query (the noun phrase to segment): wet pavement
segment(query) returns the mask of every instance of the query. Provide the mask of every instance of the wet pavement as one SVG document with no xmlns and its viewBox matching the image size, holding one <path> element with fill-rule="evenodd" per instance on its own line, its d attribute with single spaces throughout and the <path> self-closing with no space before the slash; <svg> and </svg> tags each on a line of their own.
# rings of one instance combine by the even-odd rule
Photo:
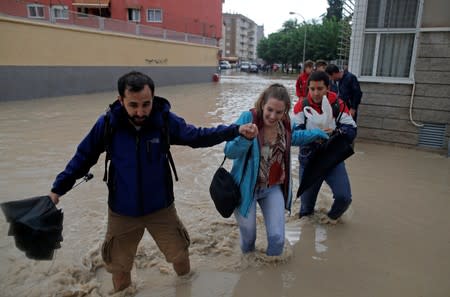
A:
<svg viewBox="0 0 450 297">
<path fill-rule="evenodd" d="M 435 153 L 386 145 L 367 143 L 357 140 L 354 155 L 346 161 L 351 183 L 354 202 L 339 225 L 321 225 L 316 217 L 309 220 L 298 220 L 299 201 L 294 202 L 292 215 L 287 217 L 285 253 L 273 259 L 264 255 L 266 244 L 262 215 L 258 214 L 257 252 L 242 257 L 239 247 L 239 235 L 234 218 L 223 219 L 216 212 L 208 194 L 208 187 L 213 173 L 223 158 L 223 144 L 207 149 L 195 149 L 173 146 L 172 150 L 180 179 L 175 185 L 175 192 L 177 209 L 191 236 L 192 275 L 179 279 L 147 234 L 141 242 L 132 273 L 133 285 L 130 289 L 114 296 L 229 296 L 238 297 L 309 296 L 335 296 L 350 297 L 371 296 L 450 297 L 450 256 L 450 236 L 448 230 L 450 223 L 450 159 Z M 102 183 L 103 161 L 102 155 L 97 165 L 92 168 L 94 179 L 78 187 L 63 197 L 59 205 L 64 211 L 64 240 L 53 261 L 31 261 L 15 248 L 13 238 L 7 236 L 8 224 L 0 217 L 0 296 L 109 296 L 112 288 L 110 276 L 105 270 L 99 252 L 106 226 L 106 186 Z M 64 167 L 79 142 L 99 116 L 116 97 L 116 92 L 0 103 L 0 201 L 14 200 L 48 193 L 54 178 Z M 234 122 L 242 111 L 251 108 L 262 90 L 273 82 L 286 84 L 291 94 L 295 93 L 295 77 L 239 73 L 233 70 L 224 71 L 219 82 L 156 88 L 156 95 L 167 97 L 171 102 L 173 111 L 195 125 L 208 126 Z M 324 185 L 316 207 L 326 209 L 331 203 L 331 191 Z M 293 148 L 293 169 L 294 187 L 298 186 L 298 165 L 296 155 L 298 150 Z"/>
</svg>

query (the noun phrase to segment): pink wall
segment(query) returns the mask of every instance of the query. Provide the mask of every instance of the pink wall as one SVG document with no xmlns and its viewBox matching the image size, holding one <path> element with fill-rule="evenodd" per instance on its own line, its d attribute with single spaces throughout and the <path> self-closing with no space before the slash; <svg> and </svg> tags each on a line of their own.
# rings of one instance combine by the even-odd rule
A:
<svg viewBox="0 0 450 297">
<path fill-rule="evenodd" d="M 141 8 L 141 17 L 140 24 L 158 27 L 171 30 L 189 33 L 219 39 L 222 37 L 222 0 L 130 0 L 110 0 L 110 6 L 111 18 L 125 21 L 128 20 L 128 7 Z M 0 12 L 20 16 L 27 17 L 26 3 L 42 4 L 47 6 L 54 5 L 65 5 L 69 7 L 69 10 L 76 11 L 77 7 L 72 6 L 72 0 L 33 0 L 35 1 L 0 0 Z M 151 23 L 147 22 L 147 8 L 163 9 L 163 23 Z M 46 19 L 48 16 L 48 10 L 45 10 Z"/>
<path fill-rule="evenodd" d="M 111 0 L 111 17 L 124 20 L 127 20 L 127 9 L 129 6 L 141 8 L 141 24 L 149 25 L 177 31 L 200 35 L 208 37 L 221 38 L 222 34 L 222 0 L 185 0 L 181 1 L 177 0 L 125 0 Z M 147 23 L 147 8 L 163 9 L 163 23 Z"/>
</svg>

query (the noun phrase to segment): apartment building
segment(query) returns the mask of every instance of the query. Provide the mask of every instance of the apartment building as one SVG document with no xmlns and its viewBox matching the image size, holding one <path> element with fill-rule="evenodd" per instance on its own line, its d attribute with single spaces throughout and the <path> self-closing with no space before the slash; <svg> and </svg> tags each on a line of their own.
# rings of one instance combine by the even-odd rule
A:
<svg viewBox="0 0 450 297">
<path fill-rule="evenodd" d="M 82 19 L 91 15 L 131 22 L 154 27 L 193 34 L 216 39 L 218 41 L 222 36 L 222 5 L 225 0 L 186 0 L 182 1 L 172 0 L 167 0 L 163 1 L 157 0 L 56 0 L 2 0 L 0 3 L 0 12 L 12 15 L 26 17 L 37 20 L 51 17 L 59 21 L 75 17 Z M 69 13 L 70 10 L 79 13 L 77 14 Z"/>
<path fill-rule="evenodd" d="M 232 60 L 234 59 L 244 61 L 257 61 L 257 46 L 259 41 L 264 35 L 264 27 L 258 25 L 250 19 L 240 14 L 234 14 L 226 13 L 223 14 L 224 30 L 224 38 L 221 43 L 222 57 Z"/>
</svg>

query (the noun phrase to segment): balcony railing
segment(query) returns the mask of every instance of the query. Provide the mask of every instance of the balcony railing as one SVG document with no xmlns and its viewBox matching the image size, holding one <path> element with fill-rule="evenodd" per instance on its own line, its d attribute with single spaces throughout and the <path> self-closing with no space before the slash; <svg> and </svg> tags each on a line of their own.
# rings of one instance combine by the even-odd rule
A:
<svg viewBox="0 0 450 297">
<path fill-rule="evenodd" d="M 159 38 L 159 39 L 179 41 L 191 43 L 214 46 L 218 45 L 216 39 L 198 35 L 181 32 L 145 25 L 130 21 L 126 21 L 108 18 L 87 14 L 66 10 L 59 10 L 57 14 L 51 7 L 40 4 L 18 0 L 0 0 L 0 15 L 26 19 L 40 22 L 56 24 L 64 26 L 86 28 L 107 32 L 112 32 L 128 34 L 145 37 Z M 38 9 L 33 9 L 33 14 L 30 16 L 30 5 L 34 7 L 42 7 Z"/>
</svg>

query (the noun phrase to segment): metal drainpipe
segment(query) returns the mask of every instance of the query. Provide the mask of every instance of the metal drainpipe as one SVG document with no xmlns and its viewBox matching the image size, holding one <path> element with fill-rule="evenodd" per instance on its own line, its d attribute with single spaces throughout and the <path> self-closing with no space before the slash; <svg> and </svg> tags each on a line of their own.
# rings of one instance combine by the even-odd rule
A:
<svg viewBox="0 0 450 297">
<path fill-rule="evenodd" d="M 416 127 L 422 127 L 425 125 L 423 124 L 419 124 L 414 121 L 412 115 L 413 102 L 414 100 L 416 83 L 415 80 L 415 67 L 418 54 L 417 52 L 420 45 L 420 30 L 419 24 L 421 24 L 422 12 L 424 0 L 419 0 L 419 9 L 418 18 L 416 26 L 416 29 L 419 30 L 418 32 L 416 32 L 415 38 L 416 46 L 414 49 L 413 57 L 415 60 L 412 67 L 413 67 L 412 72 L 411 71 L 413 82 L 413 86 L 410 100 L 409 115 L 410 122 Z"/>
<path fill-rule="evenodd" d="M 409 114 L 409 118 L 412 124 L 417 127 L 421 127 L 425 126 L 423 124 L 419 124 L 414 121 L 412 115 L 412 111 L 414 99 L 415 91 L 415 85 L 416 87 L 415 78 L 414 81 L 411 96 L 410 101 Z"/>
</svg>

